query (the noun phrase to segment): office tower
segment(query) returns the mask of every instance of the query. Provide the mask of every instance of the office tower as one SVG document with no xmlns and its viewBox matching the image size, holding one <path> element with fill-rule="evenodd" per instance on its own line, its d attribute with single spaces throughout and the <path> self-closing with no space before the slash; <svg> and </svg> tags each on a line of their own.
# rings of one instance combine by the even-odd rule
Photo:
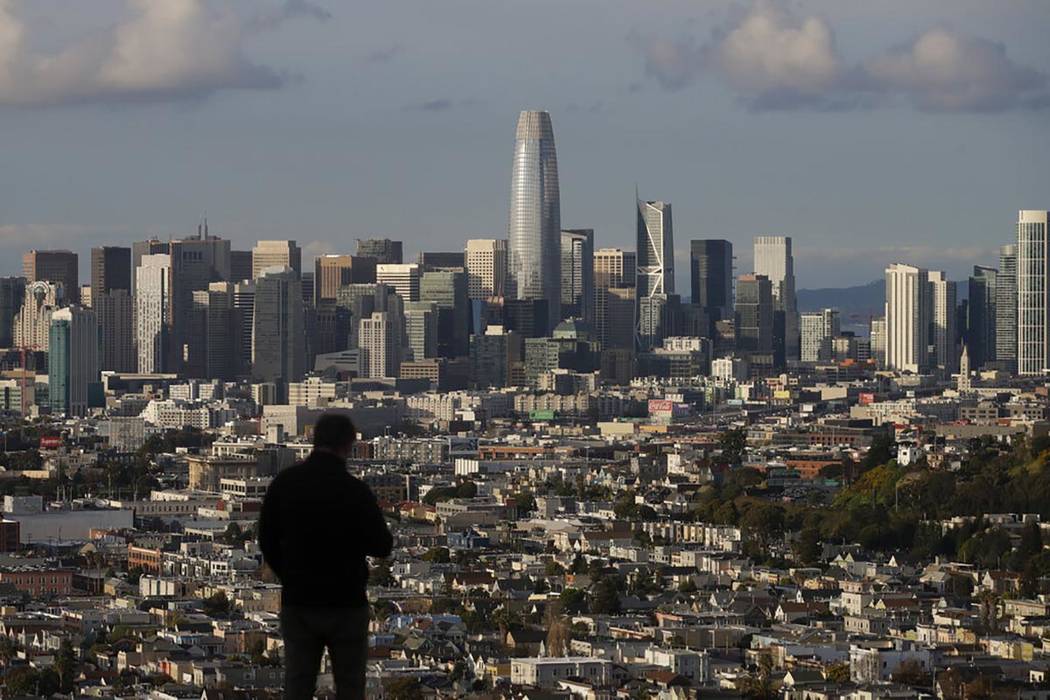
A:
<svg viewBox="0 0 1050 700">
<path fill-rule="evenodd" d="M 252 376 L 255 381 L 272 382 L 281 385 L 300 380 L 306 371 L 306 334 L 304 310 L 299 274 L 290 266 L 265 268 L 256 280 L 253 317 Z"/>
<path fill-rule="evenodd" d="M 996 283 L 995 355 L 997 363 L 1008 372 L 1016 371 L 1017 348 L 1017 244 L 1007 244 L 1000 248 L 999 268 Z"/>
<path fill-rule="evenodd" d="M 627 287 L 620 286 L 604 289 L 601 294 L 600 327 L 597 334 L 603 350 L 620 350 L 634 352 L 635 346 L 637 303 L 635 286 Z"/>
<path fill-rule="evenodd" d="M 80 289 L 79 280 L 78 257 L 76 253 L 66 250 L 31 250 L 23 255 L 23 275 L 28 282 L 45 281 L 63 285 L 63 296 L 66 303 L 75 303 L 79 301 L 79 293 Z"/>
<path fill-rule="evenodd" d="M 117 290 L 126 290 L 130 292 L 132 288 L 131 247 L 122 247 L 107 246 L 91 248 L 91 296 L 94 301 L 102 294 Z"/>
<path fill-rule="evenodd" d="M 623 291 L 612 295 L 610 290 L 628 288 L 632 290 L 630 298 L 635 300 L 637 257 L 634 252 L 616 248 L 604 248 L 596 250 L 594 255 L 595 323 L 596 336 L 604 349 L 616 348 L 633 350 L 634 344 L 633 337 L 628 345 L 623 345 L 621 324 L 624 320 L 625 312 L 622 303 L 627 296 Z M 633 307 L 630 314 L 630 322 L 633 329 L 637 311 Z"/>
<path fill-rule="evenodd" d="M 462 251 L 455 252 L 449 251 L 424 251 L 419 253 L 418 262 L 423 272 L 432 271 L 464 271 L 465 267 L 465 257 Z"/>
<path fill-rule="evenodd" d="M 477 388 L 502 387 L 509 385 L 510 369 L 515 358 L 519 360 L 523 357 L 524 347 L 519 336 L 511 331 L 507 331 L 501 326 L 490 326 L 484 334 L 476 334 L 471 337 L 471 371 L 472 385 Z"/>
<path fill-rule="evenodd" d="M 423 273 L 420 283 L 419 301 L 435 303 L 437 310 L 439 333 L 438 356 L 449 358 L 466 356 L 469 352 L 469 332 L 470 314 L 466 273 L 461 271 L 430 271 Z"/>
<path fill-rule="evenodd" d="M 594 320 L 594 229 L 569 229 L 561 231 L 561 301 L 563 318 L 576 317 L 593 324 Z"/>
<path fill-rule="evenodd" d="M 503 239 L 471 239 L 466 241 L 465 258 L 466 271 L 468 276 L 468 296 L 473 300 L 504 296 L 505 282 L 507 271 L 507 241 Z"/>
<path fill-rule="evenodd" d="M 674 294 L 674 261 L 673 232 L 670 203 L 658 201 L 638 201 L 636 203 L 637 299 L 641 299 L 659 294 Z"/>
<path fill-rule="evenodd" d="M 171 251 L 169 241 L 163 241 L 156 239 L 152 239 L 144 241 L 137 241 L 132 243 L 132 262 L 131 276 L 133 296 L 136 288 L 137 278 L 136 272 L 141 263 L 142 257 L 147 255 L 162 254 L 170 254 Z"/>
<path fill-rule="evenodd" d="M 800 356 L 802 363 L 829 362 L 834 356 L 832 346 L 833 339 L 840 335 L 840 322 L 839 313 L 837 309 L 826 308 L 821 311 L 801 314 L 800 333 Z"/>
<path fill-rule="evenodd" d="M 98 349 L 99 342 L 96 318 L 93 310 L 74 306 L 58 309 L 52 314 L 49 332 L 49 401 L 53 412 L 70 416 L 84 416 L 87 412 L 92 385 L 97 385 L 99 378 Z"/>
<path fill-rule="evenodd" d="M 639 350 L 645 352 L 661 346 L 665 338 L 680 335 L 680 330 L 682 323 L 682 311 L 679 295 L 654 294 L 637 301 L 638 311 L 637 336 L 636 340 Z"/>
<path fill-rule="evenodd" d="M 29 350 L 48 351 L 51 318 L 53 312 L 65 304 L 64 288 L 61 284 L 43 281 L 34 281 L 26 285 L 21 307 L 15 316 L 13 331 L 13 343 L 15 347 Z"/>
<path fill-rule="evenodd" d="M 756 275 L 765 275 L 772 284 L 775 311 L 777 315 L 775 319 L 775 352 L 778 356 L 782 355 L 783 361 L 790 362 L 799 358 L 799 346 L 798 317 L 793 259 L 792 242 L 791 237 L 775 236 L 759 236 L 754 238 L 754 270 Z"/>
<path fill-rule="evenodd" d="M 406 302 L 404 306 L 405 331 L 407 338 L 407 348 L 411 351 L 411 360 L 421 360 L 440 356 L 439 349 L 439 309 L 437 304 L 431 301 Z"/>
<path fill-rule="evenodd" d="M 100 342 L 99 365 L 101 370 L 120 372 L 135 372 L 137 368 L 137 360 L 135 352 L 135 300 L 128 289 L 115 289 L 97 295 L 92 304 L 99 328 Z"/>
<path fill-rule="evenodd" d="M 377 264 L 403 264 L 403 242 L 387 239 L 358 239 L 356 255 L 375 259 Z"/>
<path fill-rule="evenodd" d="M 230 241 L 208 235 L 206 225 L 196 238 L 186 238 L 169 242 L 172 270 L 171 305 L 171 342 L 172 352 L 168 371 L 179 372 L 190 377 L 204 377 L 205 352 L 204 347 L 205 339 L 193 332 L 193 292 L 207 290 L 211 283 L 229 280 L 231 271 L 230 262 Z"/>
<path fill-rule="evenodd" d="M 928 278 L 930 287 L 931 321 L 930 340 L 932 348 L 931 364 L 949 375 L 955 371 L 958 354 L 957 346 L 958 334 L 956 322 L 957 286 L 955 282 L 948 280 L 945 273 L 941 271 L 928 271 Z"/>
<path fill-rule="evenodd" d="M 506 297 L 513 299 L 547 299 L 548 318 L 553 327 L 560 317 L 560 197 L 557 161 L 553 131 L 549 114 L 543 111 L 522 111 L 517 125 L 512 172 L 511 197 L 508 233 L 508 267 Z"/>
<path fill-rule="evenodd" d="M 925 373 L 929 368 L 929 353 L 932 304 L 927 270 L 904 264 L 893 264 L 885 269 L 886 289 L 886 368 L 902 372 Z"/>
<path fill-rule="evenodd" d="M 300 278 L 300 285 L 303 301 L 306 306 L 312 306 L 314 302 L 315 290 L 314 292 L 315 281 L 313 272 L 302 272 Z"/>
<path fill-rule="evenodd" d="M 236 283 L 245 280 L 249 280 L 253 278 L 253 252 L 250 250 L 230 250 L 230 272 L 229 281 Z"/>
<path fill-rule="evenodd" d="M 966 334 L 968 350 L 972 366 L 979 369 L 996 360 L 995 352 L 996 334 L 996 308 L 997 270 L 991 267 L 975 266 L 968 282 L 968 310 Z"/>
<path fill-rule="evenodd" d="M 736 349 L 742 354 L 748 357 L 752 374 L 759 376 L 769 374 L 773 369 L 774 339 L 774 301 L 771 281 L 764 275 L 751 274 L 739 276 L 736 287 L 735 316 L 735 335 Z"/>
<path fill-rule="evenodd" d="M 546 336 L 550 327 L 549 315 L 546 300 L 541 299 L 525 300 L 505 299 L 503 306 L 502 325 L 508 331 L 513 331 L 522 338 L 541 337 Z"/>
<path fill-rule="evenodd" d="M 711 328 L 706 335 L 712 335 L 714 324 L 720 320 L 728 320 L 732 318 L 734 309 L 733 296 L 733 249 L 731 241 L 716 239 L 701 239 L 690 241 L 690 276 L 692 303 L 698 306 L 705 312 Z"/>
<path fill-rule="evenodd" d="M 252 251 L 252 279 L 258 279 L 268 268 L 279 267 L 288 267 L 301 277 L 303 271 L 301 263 L 301 250 L 295 240 L 259 240 Z"/>
<path fill-rule="evenodd" d="M 1017 334 L 1017 373 L 1023 375 L 1041 374 L 1050 367 L 1050 349 L 1047 330 L 1050 311 L 1048 276 L 1050 265 L 1048 230 L 1050 223 L 1050 212 L 1043 210 L 1020 210 L 1017 225 L 1017 287 L 1018 293 Z"/>
<path fill-rule="evenodd" d="M 172 294 L 172 263 L 170 254 L 147 254 L 142 256 L 135 272 L 135 312 L 137 363 L 139 373 L 160 373 L 168 371 L 169 367 Z"/>
<path fill-rule="evenodd" d="M 421 270 L 420 266 L 414 262 L 407 264 L 376 264 L 376 282 L 392 286 L 405 302 L 412 301 L 419 301 Z"/>
<path fill-rule="evenodd" d="M 381 283 L 355 283 L 341 288 L 338 295 L 337 305 L 350 311 L 351 315 L 349 349 L 359 348 L 359 336 L 360 320 L 368 318 L 375 312 L 388 312 L 396 323 L 403 325 L 403 318 L 405 301 L 392 286 Z"/>
<path fill-rule="evenodd" d="M 245 278 L 234 283 L 233 294 L 233 303 L 234 313 L 237 320 L 235 336 L 235 370 L 238 375 L 250 375 L 252 363 L 252 342 L 254 327 L 254 315 L 255 281 L 249 278 Z"/>
<path fill-rule="evenodd" d="M 386 312 L 373 312 L 370 317 L 361 318 L 359 324 L 359 376 L 372 378 L 395 377 L 399 374 L 401 358 L 401 333 L 398 323 Z"/>
<path fill-rule="evenodd" d="M 234 284 L 229 282 L 212 282 L 207 289 L 193 292 L 193 303 L 194 331 L 203 338 L 203 378 L 227 380 L 233 379 L 236 375 L 241 340 L 238 315 L 234 305 Z"/>
<path fill-rule="evenodd" d="M 338 297 L 338 292 L 341 287 L 356 283 L 374 283 L 376 279 L 376 263 L 374 258 L 346 255 L 327 254 L 319 256 L 315 259 L 314 280 L 314 294 L 315 304 L 319 304 L 323 301 L 336 301 Z"/>
<path fill-rule="evenodd" d="M 26 290 L 26 280 L 22 277 L 1 277 L 0 282 L 0 348 L 9 348 L 14 346 L 14 332 L 15 318 L 22 306 Z"/>
<path fill-rule="evenodd" d="M 878 317 L 870 319 L 869 330 L 869 340 L 871 359 L 880 367 L 884 367 L 886 362 L 886 344 L 887 340 L 886 323 L 885 317 Z"/>
</svg>

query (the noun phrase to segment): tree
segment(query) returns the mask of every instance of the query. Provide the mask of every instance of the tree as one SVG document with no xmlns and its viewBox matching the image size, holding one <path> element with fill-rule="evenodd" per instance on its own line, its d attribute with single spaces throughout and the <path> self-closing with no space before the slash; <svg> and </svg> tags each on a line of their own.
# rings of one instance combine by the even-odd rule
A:
<svg viewBox="0 0 1050 700">
<path fill-rule="evenodd" d="M 377 559 L 372 569 L 370 577 L 370 582 L 374 585 L 384 587 L 393 585 L 394 581 L 389 562 L 385 559 Z"/>
<path fill-rule="evenodd" d="M 553 603 L 546 608 L 544 622 L 547 629 L 546 652 L 548 657 L 561 657 L 566 655 L 569 646 L 570 636 L 570 631 L 568 623 L 560 613 L 559 606 Z"/>
<path fill-rule="evenodd" d="M 621 602 L 615 576 L 604 576 L 595 584 L 591 601 L 590 609 L 592 613 L 614 615 L 619 614 L 621 610 Z"/>
<path fill-rule="evenodd" d="M 477 494 L 477 485 L 472 481 L 467 480 L 461 483 L 456 490 L 456 498 L 474 498 Z"/>
<path fill-rule="evenodd" d="M 579 614 L 585 611 L 587 602 L 587 597 L 585 592 L 579 589 L 571 587 L 566 587 L 560 594 L 559 598 L 562 610 L 569 615 Z"/>
<path fill-rule="evenodd" d="M 211 617 L 216 618 L 220 618 L 227 617 L 231 610 L 231 604 L 224 591 L 220 591 L 202 601 L 202 607 L 204 612 Z"/>
<path fill-rule="evenodd" d="M 54 666 L 55 671 L 59 679 L 59 688 L 62 693 L 70 693 L 73 689 L 75 674 L 76 672 L 77 662 L 72 644 L 69 638 L 63 638 L 58 651 L 55 657 Z"/>
<path fill-rule="evenodd" d="M 449 549 L 445 547 L 437 547 L 432 548 L 422 555 L 421 559 L 434 563 L 451 563 L 451 558 Z"/>
<path fill-rule="evenodd" d="M 392 700 L 423 700 L 424 696 L 419 679 L 412 677 L 400 677 L 388 679 L 384 681 L 384 689 L 386 697 Z"/>
<path fill-rule="evenodd" d="M 892 675 L 892 680 L 903 685 L 918 686 L 923 686 L 927 684 L 928 680 L 927 674 L 922 668 L 918 662 L 914 660 L 905 660 L 899 665 L 897 669 Z"/>
<path fill-rule="evenodd" d="M 805 527 L 801 531 L 794 547 L 795 556 L 799 562 L 805 565 L 811 565 L 817 562 L 821 553 L 820 538 L 820 534 L 818 529 L 814 527 Z"/>
<path fill-rule="evenodd" d="M 739 683 L 738 688 L 743 695 L 754 700 L 774 700 L 777 695 L 777 686 L 772 675 L 773 665 L 771 653 L 767 650 L 762 652 L 759 658 L 759 665 L 757 671 Z"/>
<path fill-rule="evenodd" d="M 745 428 L 737 428 L 724 431 L 719 438 L 719 447 L 726 462 L 730 464 L 739 464 L 742 460 L 744 451 L 746 448 L 747 434 Z"/>
<path fill-rule="evenodd" d="M 6 668 L 17 655 L 18 651 L 18 644 L 14 639 L 6 635 L 0 637 L 0 662 Z"/>
<path fill-rule="evenodd" d="M 850 671 L 848 662 L 829 665 L 825 671 L 825 679 L 830 683 L 840 684 L 849 682 L 850 678 Z"/>
</svg>

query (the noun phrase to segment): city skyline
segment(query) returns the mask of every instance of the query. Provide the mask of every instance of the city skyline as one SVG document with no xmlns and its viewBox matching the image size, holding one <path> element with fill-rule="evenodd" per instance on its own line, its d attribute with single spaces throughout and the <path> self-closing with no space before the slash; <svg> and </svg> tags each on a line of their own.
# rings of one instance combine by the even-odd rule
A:
<svg viewBox="0 0 1050 700">
<path fill-rule="evenodd" d="M 224 80 L 192 84 L 184 90 L 128 95 L 96 90 L 73 101 L 56 92 L 48 100 L 0 87 L 0 147 L 31 167 L 0 175 L 0 252 L 6 259 L 31 247 L 71 247 L 84 259 L 91 246 L 190 232 L 205 211 L 217 232 L 241 248 L 259 239 L 296 238 L 306 254 L 352 252 L 352 239 L 373 235 L 404 240 L 411 254 L 426 245 L 442 250 L 465 238 L 499 238 L 506 227 L 507 121 L 522 108 L 547 108 L 558 122 L 564 228 L 591 227 L 605 246 L 627 246 L 635 233 L 623 205 L 635 184 L 676 204 L 678 278 L 683 278 L 689 238 L 723 238 L 737 243 L 740 270 L 750 268 L 746 242 L 756 235 L 793 236 L 800 289 L 842 285 L 851 279 L 876 280 L 887 263 L 903 258 L 962 279 L 974 261 L 995 262 L 994 241 L 1010 233 L 1010 211 L 1040 206 L 1045 189 L 1038 168 L 1050 148 L 1041 95 L 1050 59 L 1033 21 L 1050 14 L 1046 4 L 1021 2 L 993 10 L 979 3 L 926 2 L 904 14 L 893 1 L 871 9 L 856 3 L 805 2 L 787 11 L 769 2 L 736 10 L 717 2 L 702 13 L 688 3 L 672 2 L 660 13 L 645 13 L 640 3 L 618 2 L 619 23 L 583 10 L 587 3 L 565 7 L 560 31 L 595 37 L 587 48 L 618 69 L 583 87 L 571 79 L 539 82 L 552 72 L 547 58 L 513 72 L 497 61 L 484 74 L 500 88 L 478 94 L 440 95 L 448 81 L 420 84 L 421 63 L 462 69 L 485 45 L 448 59 L 448 47 L 404 7 L 367 10 L 402 27 L 405 34 L 384 44 L 348 23 L 348 13 L 322 1 L 320 13 L 274 14 L 275 2 L 232 10 L 244 33 L 235 42 L 234 67 Z M 833 72 L 870 64 L 917 37 L 943 41 L 992 75 L 975 90 L 985 101 L 938 104 L 929 99 L 957 95 L 959 83 L 948 81 L 939 91 L 917 78 L 910 91 L 882 80 L 882 93 L 846 104 L 827 104 L 845 89 L 828 79 L 810 86 L 801 104 L 760 105 L 746 95 L 797 76 L 739 74 L 697 64 L 717 29 L 746 34 L 760 19 L 781 37 L 810 20 L 837 42 L 822 54 Z M 56 7 L 51 0 L 17 6 L 0 21 L 18 21 L 38 43 L 66 46 L 101 21 L 119 23 L 135 15 L 114 1 L 105 16 L 64 13 L 65 35 L 52 37 L 47 25 Z M 467 1 L 434 18 L 456 36 L 456 17 L 476 9 Z M 260 75 L 280 75 L 282 70 L 300 75 L 272 89 L 256 89 Z M 270 68 L 244 85 L 243 65 Z M 333 75 L 324 61 L 354 66 L 346 75 Z M 288 133 L 287 122 L 312 125 L 308 133 Z M 524 48 L 516 38 L 507 47 L 511 57 Z M 290 51 L 307 40 L 313 52 Z"/>
</svg>

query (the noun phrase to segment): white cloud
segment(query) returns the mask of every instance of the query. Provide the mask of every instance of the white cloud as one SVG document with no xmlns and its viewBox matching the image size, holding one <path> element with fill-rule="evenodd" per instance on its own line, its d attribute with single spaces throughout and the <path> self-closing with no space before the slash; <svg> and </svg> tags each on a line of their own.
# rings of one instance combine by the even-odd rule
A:
<svg viewBox="0 0 1050 700">
<path fill-rule="evenodd" d="M 1009 58 L 1003 45 L 982 38 L 962 36 L 946 29 L 933 29 L 923 34 L 912 43 L 888 52 L 866 64 L 865 70 L 876 85 L 889 92 L 898 92 L 909 96 L 920 109 L 936 111 L 992 111 L 1018 107 L 1032 107 L 1047 106 L 1046 76 L 1036 70 L 1016 64 Z"/>
<path fill-rule="evenodd" d="M 51 53 L 36 52 L 31 46 L 28 27 L 19 17 L 16 0 L 0 0 L 0 105 L 40 105 L 107 100 L 150 100 L 205 96 L 221 89 L 262 89 L 279 87 L 283 79 L 273 70 L 250 62 L 241 52 L 242 21 L 228 4 L 218 0 L 126 0 L 129 15 L 103 34 L 75 41 Z"/>
<path fill-rule="evenodd" d="M 657 39 L 642 43 L 646 74 L 656 78 L 664 89 L 681 90 L 707 72 L 720 77 L 749 108 L 759 110 L 788 109 L 848 109 L 890 103 L 896 98 L 904 98 L 919 109 L 933 111 L 993 111 L 1009 109 L 1050 107 L 1047 74 L 1014 62 L 1001 44 L 977 37 L 964 36 L 945 29 L 931 29 L 910 43 L 885 52 L 862 64 L 847 63 L 837 49 L 833 28 L 820 16 L 796 16 L 775 0 L 757 0 L 739 20 L 713 33 L 707 42 L 697 46 L 693 38 Z"/>
</svg>

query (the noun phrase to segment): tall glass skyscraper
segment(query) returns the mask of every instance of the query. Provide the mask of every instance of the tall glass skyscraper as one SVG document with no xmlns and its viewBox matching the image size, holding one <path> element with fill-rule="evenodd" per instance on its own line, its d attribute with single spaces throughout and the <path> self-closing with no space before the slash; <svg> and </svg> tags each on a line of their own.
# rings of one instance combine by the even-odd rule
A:
<svg viewBox="0 0 1050 700">
<path fill-rule="evenodd" d="M 549 113 L 542 111 L 523 111 L 518 119 L 513 163 L 508 238 L 507 296 L 513 299 L 545 299 L 548 305 L 548 319 L 555 324 L 560 318 L 560 246 L 561 240 L 559 179 L 553 130 Z"/>
<path fill-rule="evenodd" d="M 996 338 L 995 342 L 996 360 L 1007 371 L 1015 371 L 1017 356 L 1017 244 L 1006 244 L 1000 248 L 999 270 L 996 280 L 996 322 L 995 326 Z"/>
<path fill-rule="evenodd" d="M 1042 374 L 1049 367 L 1047 325 L 1050 306 L 1048 295 L 1047 278 L 1050 271 L 1050 257 L 1048 253 L 1048 227 L 1050 223 L 1050 212 L 1043 210 L 1020 210 L 1017 227 L 1017 290 L 1018 297 L 1017 330 L 1017 372 L 1022 375 Z"/>
</svg>

